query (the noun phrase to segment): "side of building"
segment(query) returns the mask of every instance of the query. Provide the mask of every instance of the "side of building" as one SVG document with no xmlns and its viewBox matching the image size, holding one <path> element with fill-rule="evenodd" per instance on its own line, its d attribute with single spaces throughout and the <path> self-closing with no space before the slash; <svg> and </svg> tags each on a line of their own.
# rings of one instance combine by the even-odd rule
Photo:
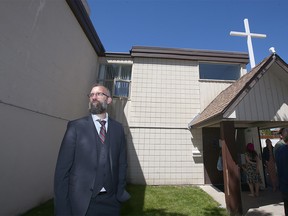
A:
<svg viewBox="0 0 288 216">
<path fill-rule="evenodd" d="M 127 127 L 129 169 L 128 176 L 128 182 L 139 184 L 161 185 L 168 184 L 193 184 L 197 185 L 205 183 L 204 174 L 202 128 L 189 130 L 188 125 L 192 117 L 196 117 L 218 94 L 246 72 L 245 68 L 248 58 L 248 54 L 228 52 L 149 47 L 142 47 L 138 46 L 131 49 L 130 54 L 121 54 L 106 53 L 106 57 L 99 58 L 100 65 L 105 65 L 106 71 L 101 71 L 102 77 L 98 80 L 109 86 L 114 95 L 114 107 L 111 113 Z M 116 83 L 121 82 L 126 78 L 118 74 L 111 78 L 112 68 L 122 68 L 130 66 L 131 73 L 125 81 L 129 82 L 125 96 L 117 96 Z M 211 65 L 215 68 L 235 68 L 235 78 L 226 77 L 221 69 L 221 77 L 214 76 L 218 73 L 214 68 L 211 75 L 202 75 L 208 73 L 201 65 Z"/>
<path fill-rule="evenodd" d="M 63 0 L 59 1 L 50 0 L 48 1 L 11 1 L 1 1 L 0 12 L 1 27 L 0 42 L 0 139 L 1 146 L 0 157 L 1 182 L 0 189 L 0 215 L 17 215 L 53 197 L 53 179 L 56 160 L 60 144 L 66 127 L 67 121 L 87 114 L 88 105 L 86 96 L 89 88 L 96 78 L 98 55 L 83 31 L 67 2 Z"/>
</svg>

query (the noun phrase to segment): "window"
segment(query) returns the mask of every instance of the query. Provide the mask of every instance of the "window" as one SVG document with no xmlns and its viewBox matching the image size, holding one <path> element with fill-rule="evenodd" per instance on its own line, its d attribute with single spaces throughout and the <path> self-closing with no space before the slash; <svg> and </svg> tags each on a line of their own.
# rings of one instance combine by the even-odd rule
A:
<svg viewBox="0 0 288 216">
<path fill-rule="evenodd" d="M 131 77 L 132 65 L 118 64 L 101 64 L 100 67 L 98 78 L 98 82 L 108 87 L 111 92 L 112 96 L 119 97 L 129 97 L 130 88 L 131 82 Z"/>
<path fill-rule="evenodd" d="M 241 69 L 240 65 L 234 64 L 218 64 L 200 63 L 199 65 L 200 79 L 204 79 L 221 80 L 236 80 L 240 78 L 240 69 Z"/>
</svg>

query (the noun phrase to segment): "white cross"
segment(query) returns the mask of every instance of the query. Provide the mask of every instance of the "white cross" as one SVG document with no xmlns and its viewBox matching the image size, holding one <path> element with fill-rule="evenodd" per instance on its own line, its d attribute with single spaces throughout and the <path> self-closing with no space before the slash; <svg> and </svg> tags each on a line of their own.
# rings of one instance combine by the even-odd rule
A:
<svg viewBox="0 0 288 216">
<path fill-rule="evenodd" d="M 230 34 L 232 36 L 240 36 L 247 37 L 247 41 L 249 56 L 251 69 L 255 67 L 255 62 L 253 50 L 252 41 L 252 37 L 261 38 L 266 38 L 266 35 L 264 34 L 260 34 L 250 33 L 249 22 L 248 24 L 248 19 L 244 19 L 245 32 L 239 32 L 231 31 Z"/>
</svg>

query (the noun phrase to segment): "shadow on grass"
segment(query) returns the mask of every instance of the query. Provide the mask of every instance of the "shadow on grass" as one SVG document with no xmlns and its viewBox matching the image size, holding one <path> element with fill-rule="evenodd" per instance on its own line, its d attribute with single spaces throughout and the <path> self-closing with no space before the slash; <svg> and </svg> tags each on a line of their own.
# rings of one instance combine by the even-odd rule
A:
<svg viewBox="0 0 288 216">
<path fill-rule="evenodd" d="M 142 212 L 142 208 L 138 209 L 140 208 L 137 209 L 137 205 L 132 207 L 132 209 L 127 206 L 126 204 L 126 207 L 121 213 L 122 216 L 187 216 L 187 215 L 176 213 L 170 213 L 168 212 L 164 209 L 150 209 L 143 211 Z M 53 199 L 29 211 L 22 215 L 23 216 L 53 216 L 54 214 L 53 210 L 54 208 L 53 203 Z M 128 210 L 131 213 L 127 213 Z"/>
<path fill-rule="evenodd" d="M 133 198 L 122 204 L 121 212 L 121 216 L 189 216 L 193 215 L 216 216 L 222 216 L 226 215 L 226 209 L 224 209 L 210 205 L 210 201 L 207 202 L 208 206 L 200 208 L 196 200 L 203 199 L 207 200 L 203 197 L 204 193 L 197 193 L 198 190 L 191 191 L 191 196 L 187 197 L 177 196 L 177 194 L 184 194 L 183 190 L 178 192 L 176 188 L 176 196 L 172 188 L 172 192 L 167 193 L 168 187 L 158 188 L 140 185 L 127 185 L 127 191 L 131 194 Z M 53 216 L 54 212 L 53 198 L 45 203 L 29 211 L 21 216 Z M 188 204 L 183 205 L 183 209 L 176 208 L 184 202 Z M 159 188 L 163 191 L 162 195 L 158 198 L 159 192 Z M 170 206 L 176 205 L 175 208 Z M 146 201 L 145 207 L 143 206 Z M 155 195 L 157 197 L 155 200 Z"/>
<path fill-rule="evenodd" d="M 53 199 L 51 199 L 37 207 L 32 209 L 27 212 L 21 215 L 24 216 L 53 216 L 54 214 L 54 206 Z"/>
<path fill-rule="evenodd" d="M 172 212 L 168 212 L 164 209 L 148 209 L 146 210 L 141 212 L 137 212 L 126 214 L 120 214 L 123 216 L 193 216 L 190 214 L 176 213 Z M 213 208 L 209 209 L 205 209 L 203 214 L 200 215 L 209 216 L 220 216 L 227 215 L 226 210 L 224 209 Z"/>
<path fill-rule="evenodd" d="M 168 212 L 164 209 L 147 209 L 147 210 L 139 212 L 137 212 L 126 214 L 120 214 L 123 216 L 187 216 L 187 215 L 180 213 L 174 213 Z"/>
<path fill-rule="evenodd" d="M 209 208 L 205 208 L 204 211 L 203 215 L 206 216 L 219 216 L 228 215 L 228 214 L 227 210 L 223 208 L 211 207 Z"/>
</svg>

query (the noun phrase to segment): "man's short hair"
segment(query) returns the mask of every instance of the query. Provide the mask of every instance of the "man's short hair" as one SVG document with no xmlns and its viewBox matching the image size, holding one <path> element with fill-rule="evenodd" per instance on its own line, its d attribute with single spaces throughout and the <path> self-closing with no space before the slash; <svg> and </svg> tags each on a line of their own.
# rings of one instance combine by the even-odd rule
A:
<svg viewBox="0 0 288 216">
<path fill-rule="evenodd" d="M 282 133 L 285 128 L 281 128 L 278 132 L 279 135 L 282 134 Z"/>
<path fill-rule="evenodd" d="M 92 89 L 95 87 L 104 87 L 105 88 L 107 92 L 109 97 L 111 97 L 111 93 L 109 89 L 105 86 L 102 84 L 98 83 L 94 83 L 91 88 Z"/>
<path fill-rule="evenodd" d="M 285 136 L 283 139 L 283 140 L 286 144 L 288 141 L 288 136 Z"/>
<path fill-rule="evenodd" d="M 283 140 L 287 135 L 288 137 L 288 128 L 281 128 L 279 131 L 279 133 Z"/>
</svg>

